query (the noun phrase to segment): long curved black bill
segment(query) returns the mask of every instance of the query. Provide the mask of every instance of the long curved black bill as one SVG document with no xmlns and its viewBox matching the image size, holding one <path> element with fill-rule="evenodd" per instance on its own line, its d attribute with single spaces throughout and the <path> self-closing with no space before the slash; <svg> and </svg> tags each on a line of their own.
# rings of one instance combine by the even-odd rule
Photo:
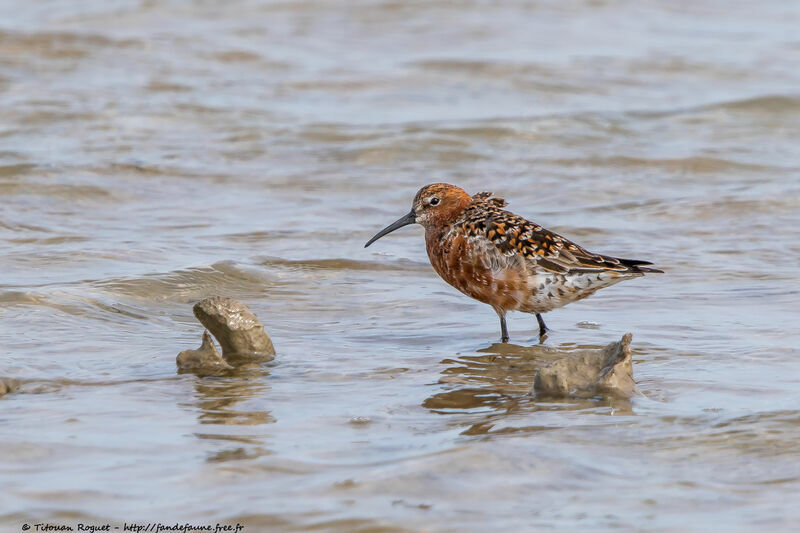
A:
<svg viewBox="0 0 800 533">
<path fill-rule="evenodd" d="M 416 216 L 413 210 L 396 221 L 380 231 L 365 244 L 365 248 L 380 238 L 404 226 L 412 224 L 416 222 Z"/>
</svg>

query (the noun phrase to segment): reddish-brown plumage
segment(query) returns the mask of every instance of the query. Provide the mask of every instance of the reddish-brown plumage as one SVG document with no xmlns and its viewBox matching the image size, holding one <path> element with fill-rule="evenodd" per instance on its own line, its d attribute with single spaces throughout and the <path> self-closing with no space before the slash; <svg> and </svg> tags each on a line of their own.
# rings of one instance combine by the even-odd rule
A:
<svg viewBox="0 0 800 533">
<path fill-rule="evenodd" d="M 423 187 L 416 195 L 411 212 L 380 232 L 368 242 L 367 246 L 382 236 L 410 223 L 420 223 L 425 229 L 426 249 L 433 268 L 448 283 L 466 295 L 492 306 L 500 318 L 503 341 L 508 341 L 504 314 L 514 310 L 536 314 L 542 337 L 546 329 L 540 314 L 587 297 L 599 289 L 650 272 L 662 272 L 646 266 L 650 262 L 624 259 L 592 253 L 565 238 L 519 216 L 502 209 L 506 201 L 485 191 L 472 196 L 459 187 L 439 183 Z"/>
</svg>

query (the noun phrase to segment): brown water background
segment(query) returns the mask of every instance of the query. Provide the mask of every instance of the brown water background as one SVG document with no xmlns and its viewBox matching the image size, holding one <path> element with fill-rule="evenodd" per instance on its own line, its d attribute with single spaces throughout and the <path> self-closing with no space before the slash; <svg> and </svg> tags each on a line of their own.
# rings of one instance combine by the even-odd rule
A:
<svg viewBox="0 0 800 533">
<path fill-rule="evenodd" d="M 800 522 L 800 63 L 800 3 L 787 1 L 424 1 L 114 1 L 0 1 L 0 376 L 23 379 L 22 391 L 0 398 L 0 530 L 16 532 L 22 523 L 193 522 L 239 521 L 254 530 L 477 531 L 561 527 L 571 530 L 790 530 Z M 491 190 L 509 199 L 511 209 L 600 252 L 656 261 L 668 274 L 626 282 L 545 317 L 553 332 L 539 348 L 532 315 L 510 316 L 511 346 L 500 346 L 496 314 L 445 285 L 428 266 L 420 228 L 405 228 L 364 250 L 364 241 L 407 211 L 418 186 L 437 181 L 456 183 L 470 191 Z M 245 376 L 206 379 L 176 374 L 175 354 L 199 343 L 201 329 L 191 314 L 192 303 L 217 293 L 246 301 L 264 322 L 279 352 L 275 362 Z M 575 347 L 603 345 L 632 331 L 638 394 L 631 400 L 537 401 L 530 393 L 534 368 Z"/>
</svg>

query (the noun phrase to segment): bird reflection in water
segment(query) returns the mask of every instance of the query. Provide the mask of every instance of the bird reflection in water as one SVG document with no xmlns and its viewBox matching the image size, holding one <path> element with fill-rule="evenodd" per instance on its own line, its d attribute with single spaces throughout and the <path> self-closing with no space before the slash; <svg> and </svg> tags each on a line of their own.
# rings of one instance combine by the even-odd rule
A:
<svg viewBox="0 0 800 533">
<path fill-rule="evenodd" d="M 534 378 L 537 369 L 569 355 L 577 349 L 601 347 L 571 345 L 555 348 L 538 345 L 528 347 L 511 344 L 494 344 L 478 351 L 476 355 L 462 355 L 442 360 L 441 364 L 446 365 L 438 384 L 444 391 L 431 395 L 421 405 L 438 414 L 467 416 L 466 420 L 460 417 L 458 423 L 467 425 L 462 435 L 485 435 L 506 433 L 533 432 L 558 428 L 543 423 L 528 425 L 537 418 L 528 416 L 540 411 L 583 411 L 593 414 L 633 414 L 630 401 L 626 399 L 600 396 L 579 399 L 567 398 L 537 398 L 532 391 Z"/>
</svg>

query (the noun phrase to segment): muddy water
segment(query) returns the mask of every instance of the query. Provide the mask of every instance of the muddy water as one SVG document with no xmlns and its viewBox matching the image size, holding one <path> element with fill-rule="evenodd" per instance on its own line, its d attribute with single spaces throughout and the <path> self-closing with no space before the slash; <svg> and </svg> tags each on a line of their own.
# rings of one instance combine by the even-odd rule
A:
<svg viewBox="0 0 800 533">
<path fill-rule="evenodd" d="M 253 532 L 271 529 L 486 531 L 543 527 L 683 530 L 712 525 L 725 530 L 788 529 L 800 520 L 800 345 L 798 275 L 800 252 L 800 10 L 794 3 L 668 2 L 292 2 L 116 2 L 0 2 L 0 375 L 22 380 L 22 390 L 0 399 L 0 526 L 12 532 L 24 522 L 242 522 Z M 535 320 L 526 314 L 510 317 L 511 345 L 501 347 L 495 313 L 444 285 L 427 264 L 420 228 L 406 228 L 363 250 L 369 236 L 407 211 L 417 187 L 437 180 L 504 195 L 513 209 L 598 251 L 654 260 L 669 273 L 623 283 L 547 316 L 552 332 L 543 346 L 536 345 Z M 279 352 L 275 362 L 240 376 L 204 379 L 176 373 L 174 355 L 199 343 L 201 331 L 190 312 L 193 302 L 217 294 L 244 300 L 263 320 Z M 638 394 L 630 401 L 538 401 L 529 394 L 536 367 L 573 348 L 607 344 L 632 331 Z"/>
</svg>

